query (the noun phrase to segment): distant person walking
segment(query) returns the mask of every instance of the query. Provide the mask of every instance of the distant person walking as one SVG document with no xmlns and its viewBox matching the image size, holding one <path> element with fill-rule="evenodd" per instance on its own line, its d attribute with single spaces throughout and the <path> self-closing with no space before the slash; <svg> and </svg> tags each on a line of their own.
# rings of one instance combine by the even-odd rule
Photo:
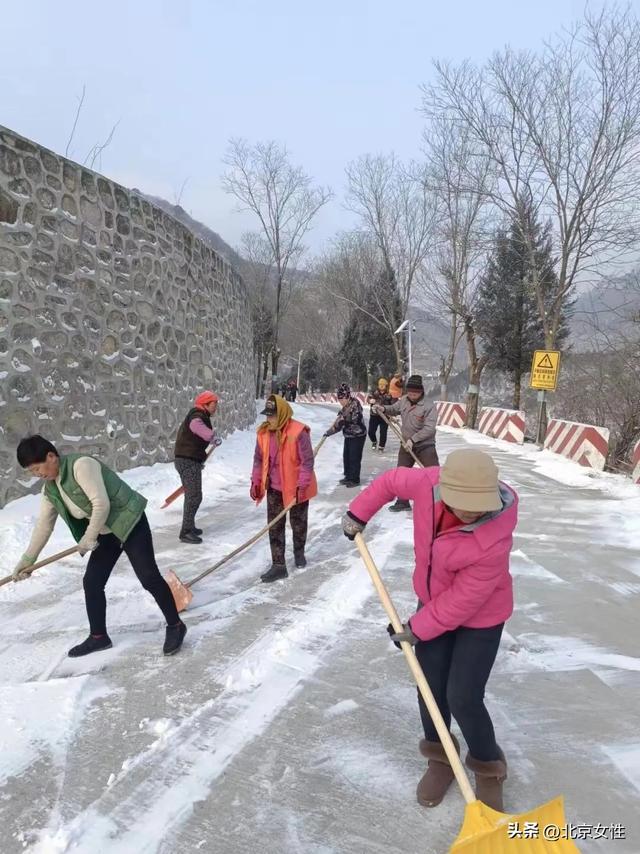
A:
<svg viewBox="0 0 640 854">
<path fill-rule="evenodd" d="M 389 385 L 389 393 L 391 397 L 395 400 L 399 400 L 402 395 L 404 385 L 402 375 L 401 373 L 395 373 L 392 378 Z"/>
<path fill-rule="evenodd" d="M 387 423 L 372 408 L 369 421 L 368 434 L 370 440 L 374 451 L 384 452 L 386 444 L 388 429 Z M 369 395 L 368 402 L 372 405 L 391 406 L 394 401 L 388 390 L 388 381 L 384 378 L 380 378 L 377 384 L 377 388 Z M 377 433 L 378 429 L 380 433 L 380 438 L 378 443 Z"/>
<path fill-rule="evenodd" d="M 342 383 L 336 391 L 337 398 L 342 407 L 333 425 L 324 435 L 328 437 L 333 435 L 342 430 L 344 438 L 343 457 L 344 476 L 339 483 L 348 488 L 352 488 L 360 484 L 361 462 L 367 431 L 363 415 L 362 404 L 352 395 L 350 387 L 346 383 Z"/>
<path fill-rule="evenodd" d="M 195 518 L 202 501 L 202 472 L 207 456 L 207 447 L 212 444 L 215 448 L 221 444 L 221 439 L 217 437 L 212 427 L 211 418 L 216 412 L 219 400 L 218 396 L 213 391 L 204 391 L 195 397 L 194 406 L 187 414 L 178 431 L 174 451 L 174 465 L 180 477 L 184 491 L 183 518 L 179 538 L 182 543 L 197 544 L 202 543 L 202 529 L 196 527 Z"/>
</svg>

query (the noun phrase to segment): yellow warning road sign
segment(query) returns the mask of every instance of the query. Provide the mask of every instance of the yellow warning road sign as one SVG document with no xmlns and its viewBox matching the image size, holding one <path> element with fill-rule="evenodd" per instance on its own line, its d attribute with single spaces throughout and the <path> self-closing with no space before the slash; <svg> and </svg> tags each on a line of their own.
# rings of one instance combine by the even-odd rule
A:
<svg viewBox="0 0 640 854">
<path fill-rule="evenodd" d="M 560 364 L 560 351 L 554 350 L 538 350 L 534 352 L 531 372 L 530 387 L 534 389 L 543 390 L 556 390 L 558 379 Z"/>
</svg>

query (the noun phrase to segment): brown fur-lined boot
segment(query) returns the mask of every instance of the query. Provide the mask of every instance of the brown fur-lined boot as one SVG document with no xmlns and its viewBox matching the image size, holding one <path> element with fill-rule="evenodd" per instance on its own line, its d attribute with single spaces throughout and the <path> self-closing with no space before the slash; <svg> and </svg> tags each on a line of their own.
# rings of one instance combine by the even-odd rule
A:
<svg viewBox="0 0 640 854">
<path fill-rule="evenodd" d="M 502 750 L 498 747 L 501 758 L 493 761 L 481 761 L 476 759 L 468 753 L 465 762 L 467 766 L 475 775 L 477 799 L 497 811 L 503 812 L 503 784 L 507 776 L 507 764 Z"/>
<path fill-rule="evenodd" d="M 454 779 L 454 774 L 447 757 L 444 748 L 440 742 L 429 741 L 422 739 L 419 745 L 420 752 L 428 761 L 428 768 L 418 784 L 416 791 L 418 803 L 426 807 L 435 807 L 442 801 L 449 787 Z M 456 739 L 452 734 L 452 739 L 459 755 L 461 749 Z"/>
</svg>

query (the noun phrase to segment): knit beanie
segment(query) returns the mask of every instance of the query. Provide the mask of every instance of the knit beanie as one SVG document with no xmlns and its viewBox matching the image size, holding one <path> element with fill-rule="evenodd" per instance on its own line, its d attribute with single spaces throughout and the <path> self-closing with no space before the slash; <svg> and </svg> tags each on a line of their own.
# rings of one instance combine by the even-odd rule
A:
<svg viewBox="0 0 640 854">
<path fill-rule="evenodd" d="M 408 379 L 405 388 L 407 391 L 412 389 L 417 390 L 424 391 L 423 381 L 421 375 L 411 375 Z"/>
</svg>

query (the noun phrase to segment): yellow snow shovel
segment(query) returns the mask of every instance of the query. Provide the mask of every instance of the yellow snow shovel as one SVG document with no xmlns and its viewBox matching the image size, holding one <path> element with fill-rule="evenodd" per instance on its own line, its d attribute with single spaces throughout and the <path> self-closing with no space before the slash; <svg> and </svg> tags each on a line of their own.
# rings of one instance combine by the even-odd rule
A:
<svg viewBox="0 0 640 854">
<path fill-rule="evenodd" d="M 286 513 L 297 503 L 293 501 L 288 504 L 274 519 L 251 538 L 228 554 L 211 567 L 205 570 L 189 582 L 183 583 L 173 570 L 167 574 L 166 579 L 172 593 L 179 612 L 185 610 L 193 599 L 192 586 L 222 566 L 256 542 L 287 514 Z M 314 459 L 327 438 L 323 436 L 314 450 Z"/>
<path fill-rule="evenodd" d="M 544 839 L 548 835 L 563 834 L 567 827 L 562 796 L 558 797 L 524 814 L 506 814 L 496 811 L 477 800 L 452 740 L 411 644 L 402 641 L 401 647 L 436 729 L 466 803 L 463 825 L 448 854 L 573 854 L 580 851 L 571 839 Z M 396 632 L 403 632 L 403 627 L 366 544 L 361 534 L 356 534 L 355 542 L 388 617 Z"/>
</svg>

